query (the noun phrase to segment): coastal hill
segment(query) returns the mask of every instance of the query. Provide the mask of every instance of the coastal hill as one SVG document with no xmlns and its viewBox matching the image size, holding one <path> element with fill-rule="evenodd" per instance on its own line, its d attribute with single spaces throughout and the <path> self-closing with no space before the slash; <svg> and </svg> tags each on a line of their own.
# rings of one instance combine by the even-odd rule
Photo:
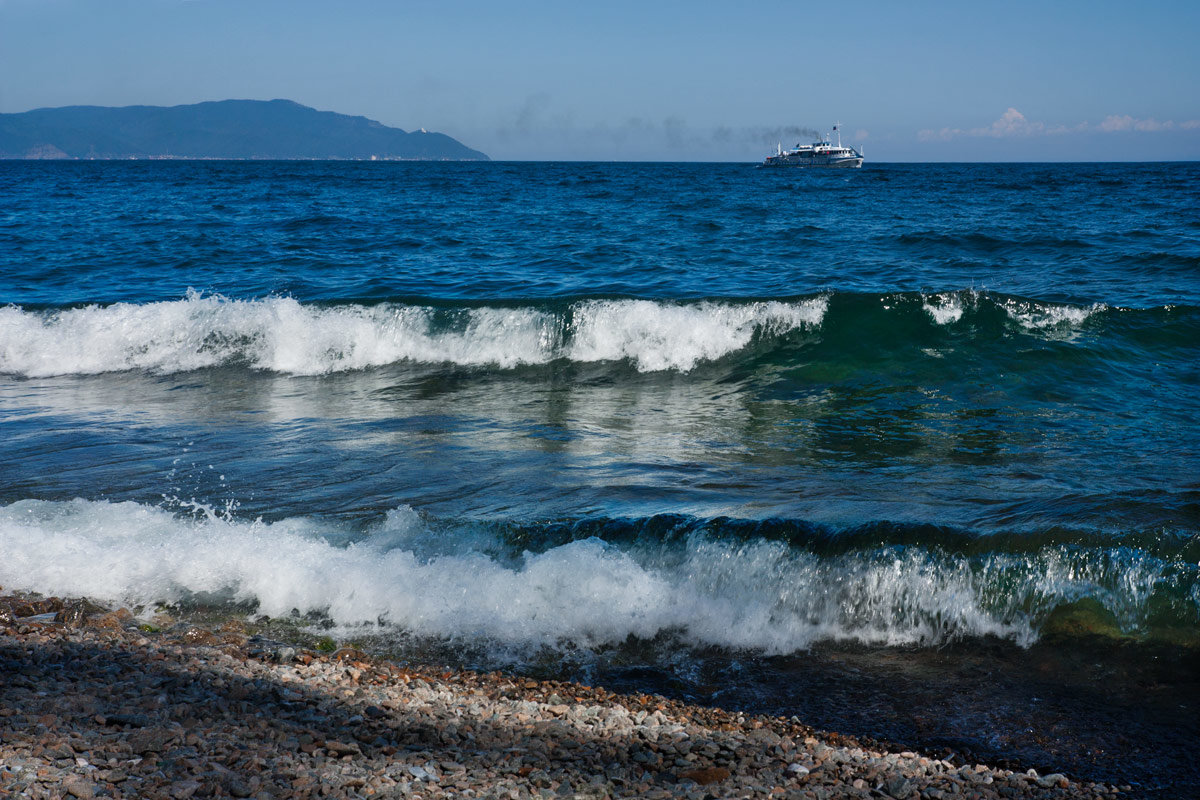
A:
<svg viewBox="0 0 1200 800">
<path fill-rule="evenodd" d="M 80 106 L 37 109 L 22 113 L 0 114 L 0 158 L 29 158 L 124 159 L 128 158 L 321 159 L 489 160 L 487 156 L 443 134 L 424 131 L 407 132 L 363 117 L 320 111 L 286 100 L 226 100 L 168 107 L 144 106 L 114 107 Z"/>
</svg>

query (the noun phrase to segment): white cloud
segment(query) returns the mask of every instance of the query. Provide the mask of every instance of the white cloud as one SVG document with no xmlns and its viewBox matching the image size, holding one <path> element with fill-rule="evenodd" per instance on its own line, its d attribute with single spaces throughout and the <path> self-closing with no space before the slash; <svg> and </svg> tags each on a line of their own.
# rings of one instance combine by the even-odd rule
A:
<svg viewBox="0 0 1200 800">
<path fill-rule="evenodd" d="M 1117 115 L 1109 115 L 1099 126 L 1100 130 L 1107 132 L 1113 132 L 1126 131 L 1131 129 L 1134 121 L 1132 117 L 1128 115 L 1119 116 Z"/>
<path fill-rule="evenodd" d="M 989 126 L 966 129 L 944 127 L 938 130 L 926 129 L 919 131 L 917 137 L 921 141 L 945 141 L 962 136 L 1002 138 L 1028 137 L 1046 135 L 1059 135 L 1096 130 L 1107 133 L 1135 131 L 1142 132 L 1158 132 L 1178 129 L 1191 130 L 1200 128 L 1200 120 L 1191 120 L 1177 124 L 1171 120 L 1161 121 L 1154 118 L 1138 119 L 1128 115 L 1110 115 L 1094 127 L 1085 121 L 1069 127 L 1061 124 L 1049 125 L 1040 121 L 1029 120 L 1015 108 L 1011 107 Z"/>
<path fill-rule="evenodd" d="M 990 136 L 996 138 L 1004 138 L 1016 136 L 1027 136 L 1044 133 L 1045 129 L 1044 123 L 1030 121 L 1020 112 L 1015 108 L 1011 107 L 989 127 L 972 129 L 970 133 L 977 136 Z"/>
<path fill-rule="evenodd" d="M 964 129 L 946 127 L 939 130 L 924 130 L 918 133 L 918 138 L 924 141 L 933 140 L 947 140 L 960 136 L 1001 138 L 1024 137 L 1049 133 L 1058 133 L 1061 125 L 1049 130 L 1043 122 L 1029 120 L 1016 108 L 1010 107 L 995 121 L 990 126 Z"/>
<path fill-rule="evenodd" d="M 1135 130 L 1142 131 L 1154 132 L 1173 129 L 1175 126 L 1174 122 L 1169 121 L 1160 122 L 1153 118 L 1143 120 L 1139 120 L 1135 121 Z"/>
<path fill-rule="evenodd" d="M 1170 121 L 1160 122 L 1154 118 L 1142 119 L 1136 119 L 1129 115 L 1111 115 L 1099 124 L 1098 129 L 1107 132 L 1121 132 L 1133 130 L 1147 132 L 1154 132 L 1172 129 L 1176 127 L 1174 122 Z M 1183 123 L 1182 127 L 1186 127 L 1189 123 Z"/>
<path fill-rule="evenodd" d="M 962 134 L 961 130 L 946 128 L 940 130 L 924 129 L 918 132 L 917 137 L 919 141 L 950 140 L 955 134 Z"/>
</svg>

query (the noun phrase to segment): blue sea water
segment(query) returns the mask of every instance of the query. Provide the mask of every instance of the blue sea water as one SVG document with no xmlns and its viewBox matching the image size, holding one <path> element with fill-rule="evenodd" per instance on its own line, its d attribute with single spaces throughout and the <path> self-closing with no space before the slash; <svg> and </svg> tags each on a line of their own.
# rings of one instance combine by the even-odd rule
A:
<svg viewBox="0 0 1200 800">
<path fill-rule="evenodd" d="M 219 162 L 0 162 L 0 585 L 128 603 L 231 602 L 273 616 L 316 614 L 337 630 L 471 665 L 553 671 L 715 702 L 815 715 L 823 725 L 994 755 L 1075 760 L 1077 770 L 1100 769 L 1086 756 L 1000 734 L 968 740 L 951 720 L 938 735 L 859 718 L 786 690 L 818 668 L 858 693 L 860 669 L 895 677 L 897 652 L 924 670 L 998 669 L 1013 684 L 1033 654 L 1092 662 L 1097 639 L 1138 661 L 1162 646 L 1192 668 L 1200 627 L 1200 164 L 869 165 L 857 171 L 766 170 L 738 164 Z M 1164 703 L 1193 719 L 1196 698 L 1176 684 Z M 1011 692 L 996 700 L 1018 718 L 1029 712 Z M 1197 731 L 1173 717 L 1166 737 Z"/>
</svg>

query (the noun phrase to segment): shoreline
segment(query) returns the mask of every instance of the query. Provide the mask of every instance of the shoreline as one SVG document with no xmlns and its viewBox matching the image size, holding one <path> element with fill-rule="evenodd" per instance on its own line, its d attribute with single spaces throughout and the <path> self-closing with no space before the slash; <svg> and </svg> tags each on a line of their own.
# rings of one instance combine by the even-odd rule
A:
<svg viewBox="0 0 1200 800">
<path fill-rule="evenodd" d="M 397 666 L 350 648 L 324 653 L 252 637 L 243 622 L 187 623 L 154 632 L 124 609 L 110 610 L 86 600 L 0 594 L 0 793 L 31 797 L 228 797 L 478 797 L 815 798 L 842 797 L 947 798 L 1128 796 L 1129 787 L 1072 781 L 1061 774 L 1018 773 L 982 765 L 958 765 L 909 751 L 887 753 L 847 736 L 813 730 L 798 719 L 740 714 L 716 708 L 692 706 L 655 695 L 612 693 L 602 688 L 504 675 Z"/>
</svg>

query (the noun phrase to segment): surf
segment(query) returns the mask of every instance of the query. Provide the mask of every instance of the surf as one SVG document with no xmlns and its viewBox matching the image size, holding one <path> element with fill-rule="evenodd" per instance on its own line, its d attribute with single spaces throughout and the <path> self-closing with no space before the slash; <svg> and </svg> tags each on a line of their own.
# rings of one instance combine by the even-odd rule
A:
<svg viewBox="0 0 1200 800">
<path fill-rule="evenodd" d="M 509 370 L 558 362 L 574 364 L 626 363 L 638 372 L 691 372 L 704 365 L 783 352 L 814 342 L 839 343 L 848 354 L 860 348 L 975 343 L 1014 337 L 1080 342 L 1116 333 L 1131 320 L 1138 327 L 1166 322 L 1186 334 L 1200 331 L 1200 314 L 1193 308 L 1134 310 L 1098 304 L 1082 306 L 965 290 L 947 292 L 882 294 L 826 293 L 791 298 L 678 301 L 618 298 L 470 304 L 436 303 L 303 303 L 289 296 L 242 300 L 194 292 L 179 300 L 45 309 L 0 308 L 0 373 L 27 378 L 133 371 L 168 374 L 218 367 L 232 367 L 290 375 L 324 375 L 405 363 Z"/>
</svg>

